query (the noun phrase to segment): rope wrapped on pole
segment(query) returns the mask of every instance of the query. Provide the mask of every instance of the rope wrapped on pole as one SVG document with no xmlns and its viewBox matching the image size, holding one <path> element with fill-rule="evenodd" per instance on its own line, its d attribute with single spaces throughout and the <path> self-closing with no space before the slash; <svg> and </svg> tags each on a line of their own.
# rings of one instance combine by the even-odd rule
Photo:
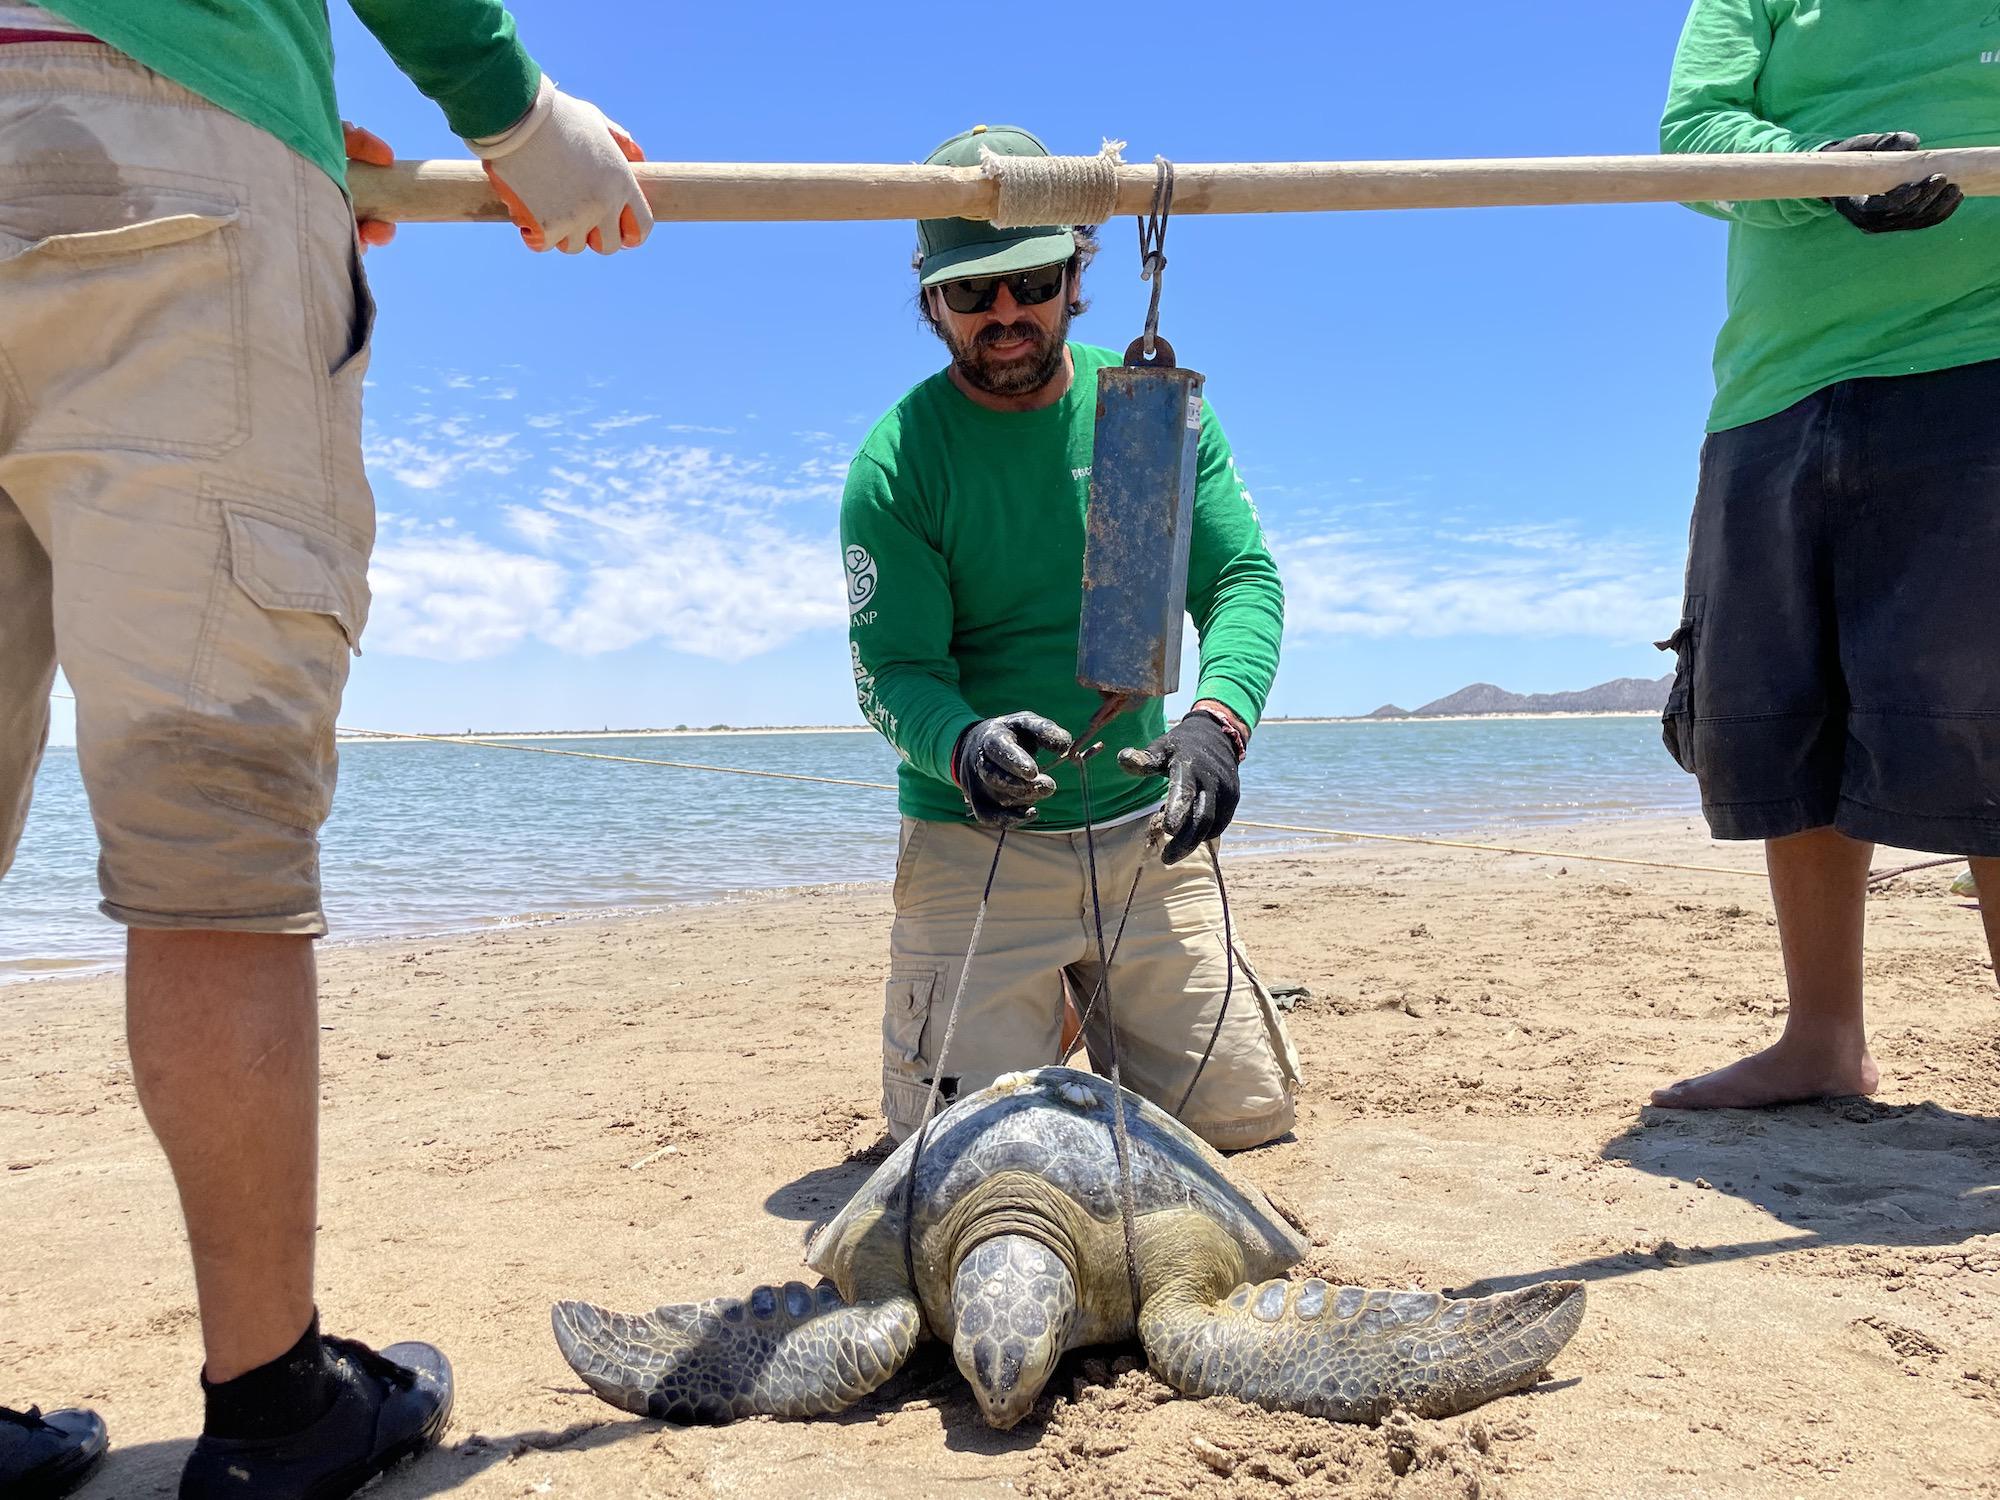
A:
<svg viewBox="0 0 2000 1500">
<path fill-rule="evenodd" d="M 1970 196 L 2000 196 L 2000 146 L 1891 153 L 1808 153 L 1328 162 L 1176 163 L 1176 214 L 1232 214 L 1824 198 L 1881 192 L 1919 178 L 1942 173 Z M 994 220 L 1004 212 L 1047 215 L 1013 222 L 1088 223 L 1148 211 L 1157 178 L 1152 164 L 1121 164 L 1102 152 L 1088 157 L 1010 158 L 969 167 L 882 164 L 644 163 L 635 167 L 657 219 L 667 222 L 877 221 L 953 217 Z M 508 216 L 478 162 L 442 160 L 379 167 L 351 164 L 348 178 L 360 216 L 400 222 L 502 222 Z"/>
<path fill-rule="evenodd" d="M 1029 227 L 1049 225 L 1099 224 L 1114 215 L 1119 195 L 1118 167 L 1125 142 L 1106 140 L 1098 155 L 1091 157 L 1061 156 L 1040 157 L 1004 156 L 983 147 L 980 171 L 999 182 L 996 205 L 990 221 L 998 228 Z"/>
</svg>

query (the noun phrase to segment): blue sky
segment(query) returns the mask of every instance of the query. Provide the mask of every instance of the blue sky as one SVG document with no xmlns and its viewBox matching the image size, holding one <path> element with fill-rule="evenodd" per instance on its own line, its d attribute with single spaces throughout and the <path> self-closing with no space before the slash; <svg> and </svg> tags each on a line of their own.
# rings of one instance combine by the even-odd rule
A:
<svg viewBox="0 0 2000 1500">
<path fill-rule="evenodd" d="M 873 419 L 942 358 L 911 307 L 911 225 L 661 226 L 647 248 L 609 260 L 528 255 L 502 226 L 412 226 L 368 264 L 382 310 L 368 400 L 370 467 L 382 516 L 374 617 L 349 689 L 344 723 L 411 729 L 855 721 L 835 527 L 844 462 Z M 1278 552 L 1291 603 L 1274 714 L 1364 712 L 1389 699 L 1410 706 L 1480 678 L 1530 692 L 1666 670 L 1650 642 L 1671 630 L 1723 284 L 1724 228 L 1673 206 L 1177 219 L 1161 326 L 1207 384 Z M 1650 152 L 1681 10 L 1673 5 L 1277 5 L 1032 8 L 928 19 L 904 7 L 517 2 L 522 36 L 555 79 L 606 108 L 658 159 L 908 161 L 975 121 L 1024 123 L 1067 152 L 1123 137 L 1129 160 L 1219 161 Z M 334 0 L 342 108 L 409 157 L 463 154 L 437 115 Z M 1107 225 L 1078 337 L 1123 346 L 1144 309 L 1132 223 Z"/>
</svg>

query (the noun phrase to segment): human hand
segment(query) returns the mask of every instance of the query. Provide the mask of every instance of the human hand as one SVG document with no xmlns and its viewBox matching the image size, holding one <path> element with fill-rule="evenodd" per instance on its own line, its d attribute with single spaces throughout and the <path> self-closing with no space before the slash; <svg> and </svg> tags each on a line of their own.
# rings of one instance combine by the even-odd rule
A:
<svg viewBox="0 0 2000 1500">
<path fill-rule="evenodd" d="M 1051 720 L 1031 712 L 1017 712 L 980 721 L 964 731 L 953 754 L 952 772 L 977 821 L 989 827 L 1009 828 L 1032 821 L 1036 815 L 1034 804 L 1055 792 L 1055 781 L 1037 765 L 1035 754 L 1043 749 L 1064 755 L 1072 746 L 1071 736 Z"/>
<path fill-rule="evenodd" d="M 346 121 L 342 122 L 346 158 L 350 161 L 385 167 L 393 164 L 394 154 L 390 146 L 370 131 Z M 358 220 L 356 226 L 358 247 L 364 255 L 369 248 L 389 244 L 396 232 L 396 226 L 392 221 Z"/>
<path fill-rule="evenodd" d="M 1219 704 L 1216 711 L 1195 707 L 1178 725 L 1143 749 L 1129 748 L 1119 751 L 1119 766 L 1133 776 L 1167 775 L 1169 786 L 1161 817 L 1168 840 L 1162 854 L 1163 864 L 1176 864 L 1202 844 L 1221 835 L 1232 819 L 1240 801 L 1239 742 L 1231 728 L 1224 728 Z"/>
<path fill-rule="evenodd" d="M 585 246 L 606 255 L 642 244 L 653 227 L 653 216 L 631 164 L 646 159 L 629 135 L 589 102 L 565 94 L 545 77 L 535 103 L 525 117 L 500 136 L 466 143 L 484 161 L 485 170 L 530 249 L 539 252 L 551 246 L 568 254 L 579 253 Z"/>
<path fill-rule="evenodd" d="M 1881 233 L 1925 229 L 1942 223 L 1956 211 L 1965 195 L 1941 174 L 1934 174 L 1881 193 L 1826 199 L 1842 216 L 1864 233 Z M 1825 152 L 1907 152 L 1919 148 L 1920 138 L 1909 131 L 1862 134 L 1832 142 L 1819 149 Z"/>
</svg>

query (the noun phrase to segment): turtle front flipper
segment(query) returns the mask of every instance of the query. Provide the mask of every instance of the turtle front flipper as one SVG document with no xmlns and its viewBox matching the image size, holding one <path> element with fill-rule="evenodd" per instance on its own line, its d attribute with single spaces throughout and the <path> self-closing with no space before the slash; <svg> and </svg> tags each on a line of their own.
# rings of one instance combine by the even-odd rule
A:
<svg viewBox="0 0 2000 1500">
<path fill-rule="evenodd" d="M 1140 1316 L 1140 1335 L 1155 1373 L 1187 1395 L 1227 1394 L 1270 1408 L 1348 1421 L 1376 1422 L 1397 1406 L 1430 1418 L 1456 1414 L 1534 1382 L 1578 1328 L 1586 1299 L 1581 1281 L 1548 1282 L 1487 1298 L 1453 1300 L 1432 1293 L 1336 1287 L 1317 1279 L 1240 1286 L 1221 1300 L 1184 1281 L 1149 1296 Z"/>
<path fill-rule="evenodd" d="M 829 1281 L 814 1289 L 794 1280 L 780 1287 L 758 1286 L 746 1297 L 663 1306 L 647 1314 L 618 1314 L 577 1300 L 557 1302 L 551 1311 L 555 1337 L 563 1356 L 598 1396 L 621 1409 L 679 1423 L 722 1423 L 755 1415 L 798 1417 L 829 1414 L 847 1408 L 889 1379 L 905 1363 L 919 1335 L 922 1314 L 908 1289 L 848 1305 Z"/>
</svg>

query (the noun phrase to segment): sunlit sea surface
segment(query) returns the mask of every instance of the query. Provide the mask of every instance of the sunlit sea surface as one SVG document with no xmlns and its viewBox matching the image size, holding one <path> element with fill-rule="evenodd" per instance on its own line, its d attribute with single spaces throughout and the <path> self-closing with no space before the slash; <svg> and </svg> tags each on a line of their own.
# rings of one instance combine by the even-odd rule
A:
<svg viewBox="0 0 2000 1500">
<path fill-rule="evenodd" d="M 892 874 L 898 824 L 893 794 L 444 744 L 359 742 L 343 745 L 339 790 L 324 838 L 323 867 L 330 924 L 340 940 L 457 930 L 550 914 L 703 902 L 754 889 L 885 880 Z M 1264 725 L 1245 771 L 1241 819 L 1368 831 L 1431 834 L 1685 812 L 1695 808 L 1694 787 L 1662 750 L 1657 721 L 1649 717 Z M 18 860 L 0 887 L 0 980 L 75 970 L 116 957 L 121 931 L 96 912 L 95 842 L 73 749 L 51 748 L 42 768 Z M 513 741 L 557 748 L 872 781 L 892 781 L 895 756 L 875 733 L 818 732 Z M 1236 830 L 1231 848 L 1273 848 L 1312 842 L 1296 836 Z"/>
</svg>

